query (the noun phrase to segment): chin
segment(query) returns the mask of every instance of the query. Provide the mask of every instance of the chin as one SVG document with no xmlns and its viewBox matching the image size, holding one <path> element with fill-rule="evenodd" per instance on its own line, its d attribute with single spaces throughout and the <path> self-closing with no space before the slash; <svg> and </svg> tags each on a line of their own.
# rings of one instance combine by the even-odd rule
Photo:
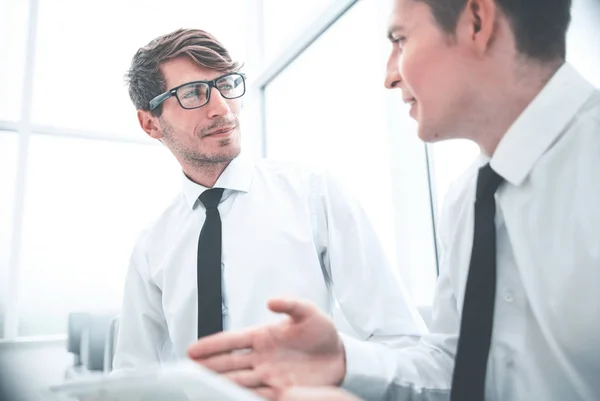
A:
<svg viewBox="0 0 600 401">
<path fill-rule="evenodd" d="M 436 131 L 427 130 L 426 126 L 423 129 L 421 124 L 419 124 L 417 132 L 418 134 L 419 139 L 420 139 L 425 142 L 430 143 L 438 141 L 439 139 L 435 132 Z"/>
<path fill-rule="evenodd" d="M 433 143 L 444 140 L 449 138 L 448 134 L 449 133 L 439 127 L 442 124 L 433 124 L 423 123 L 421 119 L 418 123 L 417 133 L 419 138 L 423 141 L 427 143 Z"/>
<path fill-rule="evenodd" d="M 230 144 L 214 154 L 214 157 L 225 161 L 230 161 L 234 159 L 240 155 L 241 151 L 241 149 L 239 145 L 235 144 Z"/>
</svg>

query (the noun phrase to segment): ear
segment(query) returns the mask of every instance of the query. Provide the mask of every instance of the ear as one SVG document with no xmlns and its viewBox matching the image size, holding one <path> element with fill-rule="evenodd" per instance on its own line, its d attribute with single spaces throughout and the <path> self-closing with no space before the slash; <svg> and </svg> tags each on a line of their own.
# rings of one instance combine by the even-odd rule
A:
<svg viewBox="0 0 600 401">
<path fill-rule="evenodd" d="M 157 122 L 158 118 L 154 116 L 148 111 L 142 110 L 138 110 L 137 113 L 138 120 L 141 127 L 150 137 L 154 139 L 158 139 L 162 138 L 161 130 Z"/>
<path fill-rule="evenodd" d="M 460 39 L 465 40 L 470 44 L 473 49 L 479 53 L 485 53 L 489 48 L 493 41 L 496 27 L 496 19 L 498 16 L 499 10 L 496 4 L 496 0 L 467 0 L 467 3 L 459 21 L 459 27 L 457 27 L 457 33 L 460 37 Z"/>
</svg>

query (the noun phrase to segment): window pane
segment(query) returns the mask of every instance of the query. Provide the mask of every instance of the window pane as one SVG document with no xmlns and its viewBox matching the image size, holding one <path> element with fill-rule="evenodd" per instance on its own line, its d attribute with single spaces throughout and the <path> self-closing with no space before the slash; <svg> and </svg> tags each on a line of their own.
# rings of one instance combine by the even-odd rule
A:
<svg viewBox="0 0 600 401">
<path fill-rule="evenodd" d="M 479 148 L 472 140 L 449 140 L 429 145 L 432 168 L 431 168 L 433 191 L 435 197 L 436 209 L 436 217 L 439 219 L 440 212 L 447 192 L 452 182 L 461 176 L 462 173 L 472 164 L 479 153 Z"/>
<path fill-rule="evenodd" d="M 4 331 L 4 323 L 5 309 L 7 306 L 7 300 L 5 296 L 8 290 L 8 280 L 11 237 L 12 231 L 12 222 L 17 161 L 18 149 L 18 134 L 0 131 L 0 238 L 0 339 L 3 335 Z"/>
<path fill-rule="evenodd" d="M 134 0 L 130 1 L 110 0 L 99 2 L 72 0 L 40 0 L 37 59 L 36 63 L 33 114 L 34 123 L 145 138 L 138 125 L 135 110 L 129 98 L 124 81 L 124 76 L 137 49 L 156 37 L 182 27 L 206 29 L 222 41 L 235 58 L 243 59 L 245 42 L 243 31 L 243 0 L 174 0 L 168 3 L 157 0 Z"/>
<path fill-rule="evenodd" d="M 28 1 L 18 0 L 2 0 L 0 3 L 0 53 L 2 57 L 0 64 L 0 107 L 0 120 L 10 120 L 15 121 L 19 119 L 21 107 L 26 53 L 26 37 L 28 25 Z"/>
<path fill-rule="evenodd" d="M 334 0 L 311 0 L 293 1 L 271 0 L 263 0 L 264 24 L 264 49 L 266 57 L 275 57 L 286 47 L 284 46 L 292 41 L 306 29 L 326 8 L 332 4 Z"/>
<path fill-rule="evenodd" d="M 118 143 L 90 140 L 33 135 L 31 139 L 23 234 L 22 263 L 20 281 L 20 336 L 45 335 L 63 333 L 67 326 L 67 313 L 76 310 L 105 310 L 119 308 L 130 253 L 138 233 L 151 220 L 156 217 L 180 188 L 180 168 L 170 153 L 161 146 Z"/>
<path fill-rule="evenodd" d="M 381 50 L 377 45 L 385 40 L 384 32 L 373 25 L 365 28 L 366 21 L 371 21 L 374 25 L 377 20 L 377 2 L 359 2 L 352 8 L 266 88 L 266 113 L 267 147 L 268 157 L 322 165 L 328 168 L 363 204 L 383 242 L 391 260 L 395 260 L 395 243 L 389 141 L 387 128 L 383 76 L 385 63 Z M 360 57 L 356 57 L 356 49 L 360 49 Z M 365 27 L 357 31 L 357 25 Z"/>
<path fill-rule="evenodd" d="M 567 37 L 567 60 L 575 66 L 579 72 L 595 86 L 600 87 L 600 42 L 598 39 L 600 35 L 600 1 L 596 0 L 576 0 L 573 2 L 572 15 L 572 20 Z"/>
</svg>

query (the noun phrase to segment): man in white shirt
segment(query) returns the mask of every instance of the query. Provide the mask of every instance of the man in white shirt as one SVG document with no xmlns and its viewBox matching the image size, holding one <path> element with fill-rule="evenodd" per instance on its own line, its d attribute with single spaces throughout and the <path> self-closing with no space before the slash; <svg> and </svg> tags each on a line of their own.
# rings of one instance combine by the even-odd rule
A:
<svg viewBox="0 0 600 401">
<path fill-rule="evenodd" d="M 235 330 L 258 324 L 281 320 L 281 316 L 266 310 L 264 306 L 269 298 L 284 296 L 300 297 L 311 301 L 331 317 L 337 304 L 352 333 L 359 339 L 403 346 L 414 344 L 426 329 L 418 313 L 411 304 L 391 268 L 376 234 L 362 209 L 328 174 L 287 164 L 240 158 L 240 130 L 238 116 L 246 88 L 245 77 L 224 47 L 211 34 L 198 30 L 179 30 L 158 38 L 137 52 L 128 73 L 129 94 L 136 108 L 140 125 L 149 136 L 162 142 L 174 155 L 182 167 L 183 191 L 154 223 L 141 234 L 133 252 L 127 277 L 114 362 L 115 371 L 186 357 L 187 348 L 202 336 L 226 329 Z"/>
<path fill-rule="evenodd" d="M 259 388 L 262 394 L 287 400 L 352 400 L 351 395 L 333 387 L 304 389 L 293 386 L 340 386 L 368 400 L 599 400 L 600 390 L 600 93 L 565 61 L 565 37 L 570 18 L 571 0 L 535 1 L 481 0 L 396 0 L 388 34 L 393 46 L 387 69 L 386 87 L 402 89 L 403 99 L 411 105 L 410 114 L 418 123 L 418 135 L 425 141 L 459 138 L 469 138 L 481 146 L 482 156 L 452 187 L 443 210 L 440 232 L 442 259 L 434 304 L 431 331 L 417 346 L 394 350 L 378 344 L 365 344 L 337 334 L 328 318 L 306 302 L 287 299 L 271 300 L 270 307 L 291 317 L 287 322 L 204 338 L 188 350 L 191 358 L 249 388 Z M 242 355 L 226 353 L 236 349 L 250 349 Z"/>
</svg>

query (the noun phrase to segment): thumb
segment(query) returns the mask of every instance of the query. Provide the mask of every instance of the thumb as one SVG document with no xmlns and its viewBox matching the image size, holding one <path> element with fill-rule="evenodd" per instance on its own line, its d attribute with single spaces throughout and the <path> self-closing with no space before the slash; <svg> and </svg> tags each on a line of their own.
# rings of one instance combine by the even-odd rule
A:
<svg viewBox="0 0 600 401">
<path fill-rule="evenodd" d="M 276 313 L 284 313 L 290 316 L 293 321 L 298 322 L 304 321 L 318 313 L 318 310 L 315 306 L 308 302 L 295 299 L 273 299 L 269 301 L 268 306 L 270 310 Z"/>
<path fill-rule="evenodd" d="M 305 388 L 301 387 L 293 387 L 288 390 L 283 392 L 283 393 L 278 399 L 278 401 L 361 401 L 351 394 L 337 388 L 321 387 L 316 387 L 312 388 L 308 387 Z"/>
</svg>

